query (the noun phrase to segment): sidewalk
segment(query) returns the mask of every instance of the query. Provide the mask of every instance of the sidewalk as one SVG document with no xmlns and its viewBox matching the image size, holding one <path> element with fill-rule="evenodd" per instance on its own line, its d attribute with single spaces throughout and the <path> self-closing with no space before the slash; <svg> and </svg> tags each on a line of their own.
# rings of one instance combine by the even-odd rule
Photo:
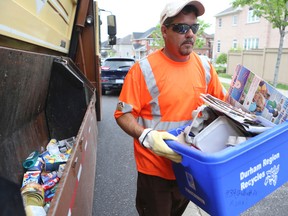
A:
<svg viewBox="0 0 288 216">
<path fill-rule="evenodd" d="M 187 207 L 185 211 L 182 216 L 209 216 L 209 214 L 208 214 L 199 207 L 192 202 L 190 200 L 190 202 Z"/>
</svg>

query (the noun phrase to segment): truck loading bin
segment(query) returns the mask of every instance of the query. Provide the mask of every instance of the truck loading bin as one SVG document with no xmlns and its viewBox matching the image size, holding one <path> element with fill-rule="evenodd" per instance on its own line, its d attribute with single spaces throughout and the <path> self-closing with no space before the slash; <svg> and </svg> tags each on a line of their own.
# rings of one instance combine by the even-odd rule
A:
<svg viewBox="0 0 288 216">
<path fill-rule="evenodd" d="M 75 136 L 76 140 L 72 152 L 68 161 L 54 197 L 48 215 L 91 215 L 94 188 L 96 159 L 97 129 L 97 122 L 95 110 L 95 91 L 92 85 L 69 59 L 63 58 L 56 56 L 25 52 L 1 47 L 0 52 L 1 62 L 0 73 L 1 77 L 0 82 L 0 111 L 1 115 L 0 122 L 0 176 L 14 182 L 20 186 L 22 182 L 24 171 L 22 164 L 29 154 L 36 150 L 40 152 L 44 150 L 50 139 L 54 138 L 58 140 L 64 139 Z"/>
</svg>

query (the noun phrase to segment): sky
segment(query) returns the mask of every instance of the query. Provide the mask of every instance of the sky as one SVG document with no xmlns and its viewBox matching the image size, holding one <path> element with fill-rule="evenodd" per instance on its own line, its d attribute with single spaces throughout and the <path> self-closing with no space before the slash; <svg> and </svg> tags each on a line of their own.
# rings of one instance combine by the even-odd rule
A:
<svg viewBox="0 0 288 216">
<path fill-rule="evenodd" d="M 100 16 L 102 21 L 101 32 L 101 42 L 105 41 L 108 37 L 107 32 L 107 16 L 112 13 L 116 16 L 117 30 L 117 38 L 121 38 L 126 36 L 135 32 L 144 32 L 149 29 L 156 26 L 159 22 L 161 12 L 167 2 L 172 0 L 109 0 L 96 0 L 99 8 L 105 10 L 100 12 Z M 231 0 L 201 0 L 205 8 L 205 14 L 198 18 L 203 20 L 207 23 L 211 24 L 211 28 L 207 29 L 206 33 L 211 34 L 215 32 L 215 15 L 221 12 L 231 6 Z"/>
</svg>

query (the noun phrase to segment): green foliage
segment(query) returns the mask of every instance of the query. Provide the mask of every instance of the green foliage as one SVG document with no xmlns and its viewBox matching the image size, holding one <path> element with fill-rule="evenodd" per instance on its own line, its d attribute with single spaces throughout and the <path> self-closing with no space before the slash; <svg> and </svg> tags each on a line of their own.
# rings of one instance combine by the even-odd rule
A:
<svg viewBox="0 0 288 216">
<path fill-rule="evenodd" d="M 226 67 L 222 66 L 219 66 L 215 67 L 215 69 L 218 75 L 219 74 L 226 74 Z"/>
<path fill-rule="evenodd" d="M 216 62 L 216 64 L 226 64 L 227 62 L 227 54 L 226 53 L 222 53 L 217 57 Z"/>
<path fill-rule="evenodd" d="M 215 63 L 218 64 L 215 68 L 215 69 L 218 74 L 225 73 L 226 73 L 227 56 L 227 54 L 225 53 L 221 53 L 217 58 Z"/>
<path fill-rule="evenodd" d="M 164 45 L 164 41 L 162 37 L 161 28 L 159 23 L 156 27 L 156 28 L 153 32 L 151 36 L 153 38 L 152 47 L 159 49 L 163 47 Z"/>
<path fill-rule="evenodd" d="M 241 47 L 236 47 L 238 48 L 231 48 L 229 51 L 235 52 L 239 52 L 243 50 Z"/>
<path fill-rule="evenodd" d="M 276 87 L 280 89 L 287 90 L 288 90 L 288 85 L 284 84 L 278 83 Z"/>
<path fill-rule="evenodd" d="M 197 38 L 195 44 L 195 48 L 202 48 L 204 46 L 205 42 L 202 36 L 204 33 L 205 35 L 205 30 L 211 26 L 211 24 L 205 23 L 204 20 L 198 19 L 198 23 L 200 24 L 199 29 L 197 33 Z"/>
<path fill-rule="evenodd" d="M 228 91 L 230 87 L 230 84 L 224 83 L 222 83 L 223 87 Z"/>
<path fill-rule="evenodd" d="M 217 75 L 222 78 L 232 79 L 232 75 L 225 73 L 221 73 Z"/>
</svg>

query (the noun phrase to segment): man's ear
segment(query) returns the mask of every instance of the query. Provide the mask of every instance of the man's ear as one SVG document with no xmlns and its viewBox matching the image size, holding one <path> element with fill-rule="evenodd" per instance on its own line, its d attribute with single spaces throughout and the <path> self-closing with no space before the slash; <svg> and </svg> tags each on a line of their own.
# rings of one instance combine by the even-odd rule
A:
<svg viewBox="0 0 288 216">
<path fill-rule="evenodd" d="M 162 25 L 161 27 L 161 31 L 164 41 L 166 39 L 167 31 L 167 27 L 164 25 Z"/>
</svg>

